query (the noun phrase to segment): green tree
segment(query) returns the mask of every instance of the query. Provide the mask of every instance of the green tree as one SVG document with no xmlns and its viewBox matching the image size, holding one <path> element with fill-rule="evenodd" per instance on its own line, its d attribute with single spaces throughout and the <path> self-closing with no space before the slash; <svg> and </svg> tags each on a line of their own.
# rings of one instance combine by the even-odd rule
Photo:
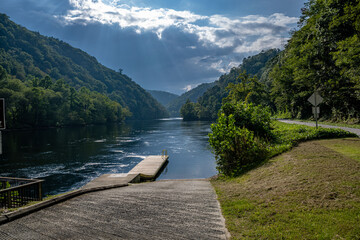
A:
<svg viewBox="0 0 360 240">
<path fill-rule="evenodd" d="M 312 116 L 311 107 L 306 99 L 313 93 L 315 89 L 319 90 L 324 99 L 321 112 L 323 117 L 335 120 L 345 120 L 351 118 L 360 119 L 360 111 L 358 107 L 360 103 L 358 87 L 359 83 L 357 75 L 359 67 L 358 62 L 359 45 L 357 41 L 359 32 L 359 1 L 345 0 L 310 0 L 302 10 L 303 14 L 299 23 L 300 29 L 294 32 L 288 44 L 269 75 L 273 81 L 271 94 L 278 110 L 291 112 L 293 117 L 306 118 Z"/>
<path fill-rule="evenodd" d="M 188 121 L 199 120 L 197 108 L 195 103 L 193 103 L 188 99 L 184 105 L 182 107 L 180 111 L 181 115 L 182 116 L 184 121 Z"/>
</svg>

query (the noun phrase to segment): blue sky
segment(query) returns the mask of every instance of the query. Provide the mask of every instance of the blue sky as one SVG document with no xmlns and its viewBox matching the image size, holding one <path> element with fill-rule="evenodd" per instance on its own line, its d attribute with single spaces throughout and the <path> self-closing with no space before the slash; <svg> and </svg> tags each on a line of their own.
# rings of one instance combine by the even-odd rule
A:
<svg viewBox="0 0 360 240">
<path fill-rule="evenodd" d="M 116 70 L 121 69 L 136 82 L 146 89 L 167 91 L 179 94 L 194 87 L 200 83 L 216 81 L 220 76 L 241 63 L 243 58 L 270 48 L 281 48 L 288 37 L 290 31 L 296 28 L 301 9 L 306 1 L 299 0 L 189 0 L 34 0 L 1 0 L 0 12 L 7 14 L 14 22 L 47 36 L 53 36 L 85 51 L 94 56 L 104 65 Z"/>
</svg>

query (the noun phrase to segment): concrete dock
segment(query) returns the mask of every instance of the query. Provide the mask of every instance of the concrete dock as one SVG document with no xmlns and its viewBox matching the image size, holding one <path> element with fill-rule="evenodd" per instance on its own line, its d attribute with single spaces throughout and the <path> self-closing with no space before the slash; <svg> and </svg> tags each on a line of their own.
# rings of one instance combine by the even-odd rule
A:
<svg viewBox="0 0 360 240">
<path fill-rule="evenodd" d="M 154 155 L 156 156 L 149 156 L 147 157 L 134 167 L 129 173 L 130 174 L 140 174 L 141 179 L 148 180 L 152 180 L 156 178 L 160 171 L 166 163 L 168 160 L 168 156 L 158 156 Z"/>
<path fill-rule="evenodd" d="M 111 174 L 104 174 L 85 185 L 82 189 L 104 188 L 109 188 L 119 186 L 130 183 L 138 183 L 145 180 L 155 180 L 158 174 L 160 174 L 162 169 L 167 163 L 169 156 L 165 155 L 153 155 L 147 157 L 136 165 L 129 173 Z"/>
</svg>

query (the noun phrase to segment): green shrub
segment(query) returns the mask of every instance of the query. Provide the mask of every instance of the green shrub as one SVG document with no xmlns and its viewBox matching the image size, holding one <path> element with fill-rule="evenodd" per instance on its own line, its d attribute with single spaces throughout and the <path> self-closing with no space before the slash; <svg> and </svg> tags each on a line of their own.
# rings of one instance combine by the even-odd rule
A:
<svg viewBox="0 0 360 240">
<path fill-rule="evenodd" d="M 267 143 L 266 145 L 267 140 L 272 134 L 270 130 L 270 114 L 267 114 L 266 109 L 261 112 L 259 107 L 244 103 L 245 102 L 240 102 L 235 105 L 225 104 L 220 113 L 216 124 L 211 124 L 212 133 L 209 134 L 209 141 L 215 155 L 217 163 L 217 170 L 222 174 L 229 176 L 237 176 L 247 167 L 266 158 L 268 154 Z"/>
<path fill-rule="evenodd" d="M 271 131 L 271 115 L 270 111 L 267 107 L 257 106 L 251 103 L 247 103 L 242 101 L 235 102 L 237 103 L 232 102 L 228 102 L 223 104 L 220 112 L 225 114 L 226 116 L 233 115 L 235 119 L 235 123 L 234 124 L 238 127 L 244 127 L 253 132 L 255 136 L 262 138 L 268 139 L 272 139 L 274 137 Z"/>
<path fill-rule="evenodd" d="M 212 133 L 209 134 L 209 141 L 215 155 L 218 172 L 226 176 L 234 177 L 239 175 L 246 169 L 257 163 L 289 150 L 301 142 L 312 140 L 333 138 L 350 137 L 356 137 L 358 136 L 340 129 L 320 128 L 311 127 L 307 126 L 274 122 L 270 125 L 270 115 L 268 111 L 258 106 L 254 106 L 243 102 L 240 102 L 235 105 L 230 105 L 224 104 L 220 112 L 216 124 L 211 125 Z"/>
</svg>

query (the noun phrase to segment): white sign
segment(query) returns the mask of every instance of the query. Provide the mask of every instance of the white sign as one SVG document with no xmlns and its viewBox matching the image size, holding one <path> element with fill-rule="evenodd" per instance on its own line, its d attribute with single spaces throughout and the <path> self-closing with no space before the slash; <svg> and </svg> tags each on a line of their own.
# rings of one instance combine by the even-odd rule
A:
<svg viewBox="0 0 360 240">
<path fill-rule="evenodd" d="M 314 106 L 316 106 L 323 102 L 323 99 L 318 92 L 319 91 L 315 91 L 308 99 L 309 102 Z"/>
<path fill-rule="evenodd" d="M 312 113 L 315 114 L 315 113 L 319 114 L 320 112 L 320 107 L 312 107 Z"/>
</svg>

